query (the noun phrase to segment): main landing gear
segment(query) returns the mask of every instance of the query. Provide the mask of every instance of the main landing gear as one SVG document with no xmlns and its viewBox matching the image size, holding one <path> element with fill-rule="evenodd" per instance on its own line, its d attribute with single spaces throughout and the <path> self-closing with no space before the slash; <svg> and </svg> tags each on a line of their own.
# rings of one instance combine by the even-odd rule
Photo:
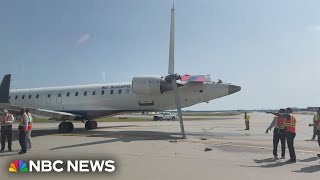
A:
<svg viewBox="0 0 320 180">
<path fill-rule="evenodd" d="M 98 124 L 97 123 L 96 121 L 90 121 L 92 120 L 88 121 L 85 123 L 85 128 L 88 130 L 97 129 Z"/>
<path fill-rule="evenodd" d="M 73 131 L 74 127 L 73 123 L 71 122 L 62 122 L 59 124 L 58 131 L 60 133 L 69 133 Z"/>
<path fill-rule="evenodd" d="M 71 133 L 73 131 L 74 127 L 73 123 L 71 122 L 62 122 L 59 124 L 58 131 L 60 133 Z M 85 129 L 88 130 L 96 129 L 98 125 L 96 121 L 95 121 L 90 120 L 86 121 L 85 125 Z"/>
</svg>

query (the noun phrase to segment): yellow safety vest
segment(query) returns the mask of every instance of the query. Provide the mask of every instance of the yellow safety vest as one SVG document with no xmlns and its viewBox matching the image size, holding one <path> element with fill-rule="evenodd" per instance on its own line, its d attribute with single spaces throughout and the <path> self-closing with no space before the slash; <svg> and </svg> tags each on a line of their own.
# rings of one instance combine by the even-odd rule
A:
<svg viewBox="0 0 320 180">
<path fill-rule="evenodd" d="M 249 121 L 250 119 L 250 115 L 245 115 L 244 119 L 246 120 L 244 121 Z"/>
</svg>

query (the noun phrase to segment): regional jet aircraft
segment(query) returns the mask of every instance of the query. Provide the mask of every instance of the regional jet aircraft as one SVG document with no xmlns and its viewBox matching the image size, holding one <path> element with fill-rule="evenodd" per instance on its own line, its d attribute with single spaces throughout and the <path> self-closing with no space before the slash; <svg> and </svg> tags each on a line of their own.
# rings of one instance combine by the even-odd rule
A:
<svg viewBox="0 0 320 180">
<path fill-rule="evenodd" d="M 5 75 L 0 86 L 0 107 L 9 109 L 13 111 L 22 108 L 28 108 L 33 114 L 51 117 L 62 122 L 59 125 L 59 132 L 72 132 L 73 128 L 73 124 L 69 120 L 80 120 L 85 123 L 85 128 L 89 130 L 97 128 L 97 123 L 94 119 L 107 116 L 111 116 L 122 113 L 127 112 L 158 111 L 177 109 L 183 138 L 185 137 L 181 108 L 190 106 L 232 94 L 241 90 L 241 86 L 223 83 L 219 80 L 218 82 L 213 82 L 208 75 L 179 75 L 174 72 L 174 15 L 175 11 L 172 7 L 171 12 L 170 37 L 169 60 L 168 75 L 164 76 L 158 75 L 145 75 L 134 77 L 131 82 L 107 84 L 101 84 L 39 88 L 10 90 L 11 74 Z"/>
</svg>

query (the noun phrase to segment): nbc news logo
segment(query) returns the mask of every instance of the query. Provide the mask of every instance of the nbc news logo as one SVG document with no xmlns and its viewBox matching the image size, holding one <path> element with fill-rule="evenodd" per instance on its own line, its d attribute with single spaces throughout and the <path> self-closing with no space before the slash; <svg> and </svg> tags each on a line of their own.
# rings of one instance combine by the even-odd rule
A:
<svg viewBox="0 0 320 180">
<path fill-rule="evenodd" d="M 23 160 L 14 160 L 11 164 L 10 162 L 9 172 L 15 173 L 18 172 L 28 172 L 29 169 L 28 168 L 26 164 Z"/>
<path fill-rule="evenodd" d="M 14 160 L 9 166 L 9 172 L 13 173 L 22 172 L 59 172 L 57 173 L 64 172 L 68 172 L 66 173 L 75 172 L 106 172 L 110 173 L 115 171 L 115 167 L 114 163 L 116 163 L 112 160 L 65 160 L 67 161 L 57 160 L 53 161 L 49 160 L 35 160 L 37 161 L 29 160 L 28 163 L 27 163 L 22 160 Z"/>
</svg>

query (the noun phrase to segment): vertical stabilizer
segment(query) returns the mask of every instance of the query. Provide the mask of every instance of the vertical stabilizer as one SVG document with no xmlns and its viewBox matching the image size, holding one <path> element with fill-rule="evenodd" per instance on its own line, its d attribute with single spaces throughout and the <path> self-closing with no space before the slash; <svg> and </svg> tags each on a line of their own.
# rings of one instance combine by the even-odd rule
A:
<svg viewBox="0 0 320 180">
<path fill-rule="evenodd" d="M 4 76 L 0 86 L 0 103 L 9 103 L 9 94 L 10 86 L 11 78 L 11 74 L 8 74 Z"/>
</svg>

